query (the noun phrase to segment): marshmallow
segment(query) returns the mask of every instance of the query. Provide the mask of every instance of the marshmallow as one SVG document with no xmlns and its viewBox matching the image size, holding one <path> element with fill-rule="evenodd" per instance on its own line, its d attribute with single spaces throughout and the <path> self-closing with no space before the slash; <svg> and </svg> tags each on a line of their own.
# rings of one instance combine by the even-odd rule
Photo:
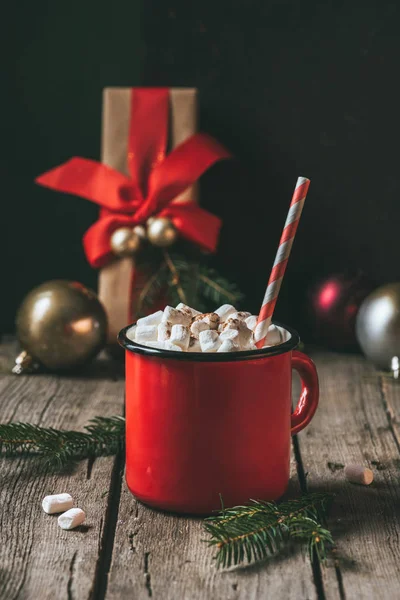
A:
<svg viewBox="0 0 400 600">
<path fill-rule="evenodd" d="M 69 530 L 75 528 L 83 523 L 86 517 L 85 513 L 82 509 L 78 508 L 72 508 L 58 517 L 58 524 L 62 529 Z"/>
<path fill-rule="evenodd" d="M 166 345 L 165 347 L 166 342 L 164 341 L 152 341 L 148 342 L 144 342 L 143 345 L 154 348 L 159 349 L 166 349 Z"/>
<path fill-rule="evenodd" d="M 257 315 L 249 315 L 245 320 L 245 322 L 247 326 L 250 330 L 254 331 L 255 327 L 257 323 L 257 319 L 258 319 Z"/>
<path fill-rule="evenodd" d="M 171 325 L 178 324 L 189 326 L 192 318 L 192 314 L 188 311 L 184 312 L 176 309 L 170 306 L 166 306 L 163 313 L 162 321 L 171 323 Z"/>
<path fill-rule="evenodd" d="M 267 346 L 271 346 L 276 345 L 282 343 L 282 338 L 281 334 L 279 330 L 276 326 L 272 324 L 268 329 L 268 332 L 266 337 L 265 344 Z"/>
<path fill-rule="evenodd" d="M 251 316 L 251 313 L 244 311 L 238 311 L 240 312 L 231 313 L 233 314 L 229 315 L 229 318 L 241 320 L 239 321 L 245 321 L 246 319 L 247 318 Z"/>
<path fill-rule="evenodd" d="M 361 485 L 370 485 L 374 478 L 372 470 L 366 468 L 361 465 L 354 464 L 350 464 L 345 467 L 344 472 L 346 478 L 349 482 Z"/>
<path fill-rule="evenodd" d="M 165 346 L 163 347 L 167 350 L 176 351 L 182 351 L 182 348 L 179 346 L 167 340 L 168 341 L 164 342 Z"/>
<path fill-rule="evenodd" d="M 176 309 L 185 313 L 188 311 L 190 312 L 192 317 L 196 316 L 202 313 L 193 308 L 188 306 L 183 303 L 179 303 L 176 307 Z"/>
<path fill-rule="evenodd" d="M 136 325 L 134 325 L 127 330 L 126 334 L 127 338 L 131 341 L 135 341 L 135 337 L 136 327 L 137 329 Z"/>
<path fill-rule="evenodd" d="M 219 323 L 219 316 L 215 313 L 205 313 L 195 316 L 192 322 L 190 330 L 193 337 L 198 338 L 201 331 L 208 329 L 213 330 L 217 330 Z"/>
<path fill-rule="evenodd" d="M 191 336 L 188 349 L 188 352 L 202 352 L 199 340 Z"/>
<path fill-rule="evenodd" d="M 199 340 L 202 352 L 216 352 L 221 345 L 221 341 L 219 338 L 218 332 L 214 330 L 204 330 L 204 331 L 200 332 L 199 336 Z"/>
<path fill-rule="evenodd" d="M 138 327 L 143 326 L 151 326 L 155 325 L 158 326 L 161 322 L 163 315 L 163 311 L 160 310 L 156 312 L 147 316 L 141 318 L 137 320 L 137 323 L 136 323 Z"/>
<path fill-rule="evenodd" d="M 195 339 L 199 339 L 199 335 L 202 331 L 209 330 L 209 326 L 205 321 L 199 320 L 194 320 L 192 323 L 190 328 L 191 336 L 195 338 Z"/>
<path fill-rule="evenodd" d="M 190 337 L 190 333 L 189 328 L 181 324 L 175 324 L 172 326 L 170 340 L 171 344 L 174 344 L 178 346 L 183 350 L 187 350 L 189 345 Z"/>
<path fill-rule="evenodd" d="M 228 339 L 227 339 L 222 342 L 222 343 L 220 347 L 218 348 L 217 352 L 235 352 L 239 350 L 239 348 L 232 340 Z"/>
<path fill-rule="evenodd" d="M 42 502 L 42 507 L 44 511 L 48 514 L 60 513 L 65 511 L 73 507 L 73 499 L 70 494 L 66 493 L 62 493 L 55 495 L 50 495 L 45 497 Z"/>
<path fill-rule="evenodd" d="M 147 326 L 137 326 L 135 333 L 135 342 L 142 344 L 146 342 L 156 341 L 158 336 L 158 327 L 155 325 L 151 325 Z"/>
<path fill-rule="evenodd" d="M 231 305 L 229 304 L 225 304 L 221 306 L 214 312 L 219 316 L 221 322 L 223 322 L 232 314 L 237 312 L 235 308 Z"/>
<path fill-rule="evenodd" d="M 168 340 L 170 338 L 171 332 L 172 327 L 170 323 L 166 321 L 162 322 L 158 325 L 157 339 L 159 342 Z"/>
<path fill-rule="evenodd" d="M 243 321 L 229 317 L 224 324 L 223 329 L 221 336 L 226 331 L 231 329 L 239 331 L 239 339 L 238 337 L 239 346 L 244 349 L 248 346 L 249 343 L 252 338 L 252 332 Z"/>
<path fill-rule="evenodd" d="M 240 334 L 238 330 L 236 329 L 231 329 L 227 328 L 229 329 L 224 329 L 220 334 L 220 338 L 221 342 L 222 342 L 229 339 L 239 346 L 239 340 Z"/>
</svg>

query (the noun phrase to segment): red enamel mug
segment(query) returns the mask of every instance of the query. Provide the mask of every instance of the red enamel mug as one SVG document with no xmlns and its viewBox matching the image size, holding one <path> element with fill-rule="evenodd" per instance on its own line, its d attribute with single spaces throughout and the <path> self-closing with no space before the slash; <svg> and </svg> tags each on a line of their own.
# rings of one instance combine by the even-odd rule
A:
<svg viewBox="0 0 400 600">
<path fill-rule="evenodd" d="M 299 335 L 292 329 L 282 325 L 287 341 L 277 346 L 257 350 L 228 353 L 194 353 L 169 351 L 143 346 L 129 340 L 126 335 L 128 326 L 119 333 L 119 341 L 126 351 L 126 478 L 129 489 L 140 501 L 157 508 L 180 513 L 207 514 L 220 508 L 222 497 L 225 507 L 247 503 L 250 499 L 275 500 L 283 495 L 289 482 L 290 437 L 305 427 L 311 420 L 317 407 L 319 394 L 318 378 L 315 366 L 311 359 L 295 349 L 299 342 Z M 292 413 L 292 368 L 298 371 L 302 384 L 300 399 Z"/>
</svg>

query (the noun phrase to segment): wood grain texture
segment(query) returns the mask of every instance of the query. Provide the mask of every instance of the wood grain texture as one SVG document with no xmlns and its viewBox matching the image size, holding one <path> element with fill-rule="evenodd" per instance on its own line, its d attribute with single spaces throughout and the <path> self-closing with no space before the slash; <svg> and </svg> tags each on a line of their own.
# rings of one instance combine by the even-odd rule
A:
<svg viewBox="0 0 400 600">
<path fill-rule="evenodd" d="M 179 517 L 155 511 L 136 501 L 124 482 L 122 490 L 111 568 L 108 581 L 107 600 L 118 600 L 129 596 L 138 600 L 153 598 L 157 600 L 210 600 L 257 600 L 262 598 L 303 599 L 315 599 L 316 595 L 309 558 L 296 547 L 289 547 L 281 554 L 266 562 L 241 569 L 217 570 L 213 562 L 213 552 L 204 541 L 207 537 L 203 529 L 201 519 Z M 299 495 L 295 462 L 292 458 L 291 470 L 292 476 L 288 496 Z"/>
<path fill-rule="evenodd" d="M 329 523 L 338 546 L 334 556 L 322 570 L 325 598 L 348 598 L 366 599 L 399 597 L 400 573 L 398 566 L 400 558 L 398 539 L 400 527 L 399 453 L 392 426 L 388 421 L 386 410 L 387 404 L 400 406 L 400 387 L 392 383 L 382 387 L 382 383 L 372 367 L 361 357 L 326 353 L 315 356 L 321 384 L 320 406 L 309 428 L 298 436 L 303 465 L 307 475 L 307 486 L 310 491 L 333 491 L 336 495 Z M 354 485 L 345 480 L 343 466 L 350 463 L 364 464 L 374 471 L 374 482 L 368 487 Z"/>
<path fill-rule="evenodd" d="M 73 470 L 61 474 L 43 470 L 35 459 L 1 459 L 0 464 L 0 529 L 1 533 L 0 556 L 0 596 L 2 600 L 33 599 L 85 599 L 90 597 L 95 581 L 96 569 L 106 533 L 105 527 L 114 457 L 103 457 L 95 460 L 93 464 L 83 461 Z M 79 430 L 95 415 L 109 416 L 122 413 L 123 393 L 122 377 L 116 377 L 117 369 L 108 362 L 99 360 L 80 377 L 39 375 L 19 376 L 4 374 L 4 368 L 12 354 L 12 344 L 1 348 L 2 375 L 0 375 L 1 421 L 26 421 L 44 426 Z M 57 515 L 46 515 L 41 508 L 41 501 L 46 494 L 69 492 L 87 515 L 86 523 L 75 531 L 62 531 L 57 524 Z"/>
</svg>

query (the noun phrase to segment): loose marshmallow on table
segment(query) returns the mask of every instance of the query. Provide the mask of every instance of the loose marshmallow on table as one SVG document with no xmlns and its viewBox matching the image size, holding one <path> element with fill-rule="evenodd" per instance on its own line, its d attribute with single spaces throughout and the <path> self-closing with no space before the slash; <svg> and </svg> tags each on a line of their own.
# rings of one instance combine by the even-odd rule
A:
<svg viewBox="0 0 400 600">
<path fill-rule="evenodd" d="M 157 341 L 158 335 L 158 326 L 154 325 L 150 325 L 146 326 L 136 326 L 134 341 L 138 343 L 143 343 L 142 344 L 146 342 Z"/>
<path fill-rule="evenodd" d="M 72 508 L 74 503 L 73 499 L 70 494 L 66 493 L 62 493 L 55 495 L 50 495 L 45 497 L 42 502 L 42 507 L 44 511 L 48 514 L 60 513 Z"/>
<path fill-rule="evenodd" d="M 235 352 L 239 351 L 239 347 L 233 341 L 229 339 L 225 339 L 222 343 L 220 347 L 218 348 L 217 352 Z"/>
<path fill-rule="evenodd" d="M 172 326 L 169 322 L 165 321 L 166 322 L 161 322 L 158 326 L 158 335 L 157 340 L 160 341 L 165 341 L 169 339 L 170 338 Z"/>
<path fill-rule="evenodd" d="M 158 326 L 161 322 L 163 316 L 163 312 L 164 311 L 160 310 L 156 312 L 144 317 L 138 319 L 137 321 L 137 325 L 138 327 L 145 326 Z"/>
<path fill-rule="evenodd" d="M 189 326 L 192 318 L 191 312 L 187 311 L 182 311 L 174 308 L 170 306 L 166 306 L 163 313 L 162 320 L 164 322 L 169 322 L 171 325 L 178 324 Z"/>
<path fill-rule="evenodd" d="M 181 324 L 173 324 L 171 331 L 171 335 L 169 339 L 170 342 L 182 348 L 182 350 L 187 350 L 189 345 L 190 337 L 190 333 L 189 328 Z"/>
<path fill-rule="evenodd" d="M 237 312 L 236 308 L 229 304 L 225 304 L 216 309 L 215 313 L 219 316 L 221 323 L 222 323 L 232 314 Z"/>
<path fill-rule="evenodd" d="M 221 345 L 221 341 L 217 331 L 209 329 L 204 331 L 200 332 L 199 336 L 199 340 L 202 352 L 216 352 Z"/>
<path fill-rule="evenodd" d="M 86 517 L 85 513 L 82 509 L 78 508 L 72 508 L 58 517 L 58 524 L 62 529 L 69 530 L 75 528 L 83 523 Z"/>
<path fill-rule="evenodd" d="M 372 470 L 361 465 L 354 464 L 350 464 L 345 467 L 344 471 L 346 479 L 350 482 L 361 485 L 368 485 L 372 483 L 373 479 L 373 474 Z"/>
</svg>

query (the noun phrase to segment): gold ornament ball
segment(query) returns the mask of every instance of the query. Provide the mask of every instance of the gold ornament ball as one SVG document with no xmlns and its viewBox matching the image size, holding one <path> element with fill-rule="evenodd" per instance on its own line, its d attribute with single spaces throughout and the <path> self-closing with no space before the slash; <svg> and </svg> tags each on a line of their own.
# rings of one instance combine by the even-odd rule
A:
<svg viewBox="0 0 400 600">
<path fill-rule="evenodd" d="M 138 252 L 142 243 L 142 239 L 136 230 L 129 227 L 123 227 L 114 231 L 110 239 L 110 244 L 114 253 L 121 258 L 131 256 Z"/>
<path fill-rule="evenodd" d="M 107 319 L 105 311 L 95 293 L 79 283 L 61 280 L 55 280 L 45 283 L 32 290 L 23 301 L 18 311 L 16 321 L 17 336 L 24 351 L 17 359 L 17 369 L 13 372 L 23 372 L 23 366 L 30 362 L 29 358 L 50 370 L 59 371 L 72 369 L 84 365 L 97 355 L 106 343 L 107 327 Z"/>
<path fill-rule="evenodd" d="M 147 233 L 149 241 L 154 245 L 162 248 L 171 246 L 177 240 L 178 234 L 176 229 L 169 219 L 165 218 L 155 218 L 148 225 Z"/>
</svg>

